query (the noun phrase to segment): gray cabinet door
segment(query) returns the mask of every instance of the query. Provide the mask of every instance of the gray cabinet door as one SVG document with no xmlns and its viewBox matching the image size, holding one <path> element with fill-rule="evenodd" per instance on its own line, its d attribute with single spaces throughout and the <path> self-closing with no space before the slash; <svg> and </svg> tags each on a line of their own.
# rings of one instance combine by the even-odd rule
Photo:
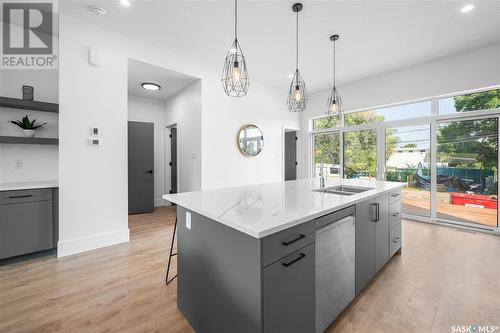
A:
<svg viewBox="0 0 500 333">
<path fill-rule="evenodd" d="M 379 271 L 389 259 L 389 201 L 387 193 L 383 193 L 376 198 L 375 202 L 378 206 L 378 216 L 377 221 L 375 224 L 375 272 Z"/>
<path fill-rule="evenodd" d="M 315 328 L 315 257 L 314 244 L 310 244 L 263 269 L 263 311 L 264 333 L 277 333 L 281 332 L 294 333 L 314 332 Z"/>
<path fill-rule="evenodd" d="M 355 242 L 355 264 L 356 296 L 371 279 L 374 275 L 375 271 L 375 257 L 374 253 L 375 241 L 374 232 L 375 234 L 374 209 L 375 199 L 370 199 L 356 204 L 356 219 Z"/>
<path fill-rule="evenodd" d="M 0 259 L 49 249 L 53 247 L 53 212 L 52 201 L 48 201 L 30 202 L 4 205 L 0 205 Z"/>
</svg>

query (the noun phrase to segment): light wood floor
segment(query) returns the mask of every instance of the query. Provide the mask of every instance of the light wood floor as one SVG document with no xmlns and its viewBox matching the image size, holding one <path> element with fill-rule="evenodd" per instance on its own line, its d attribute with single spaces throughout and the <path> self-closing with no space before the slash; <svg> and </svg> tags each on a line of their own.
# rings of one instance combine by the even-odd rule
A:
<svg viewBox="0 0 500 333">
<path fill-rule="evenodd" d="M 168 248 L 174 220 L 174 209 L 162 208 L 151 214 L 130 216 L 131 241 L 127 244 L 119 245 L 65 258 L 44 257 L 0 266 L 0 332 L 193 332 L 176 307 L 176 283 L 165 287 L 164 278 Z M 403 254 L 394 258 L 365 290 L 329 329 L 328 333 L 347 332 L 451 332 L 450 325 L 500 325 L 500 237 L 486 234 L 465 232 L 454 229 L 415 222 L 404 221 Z"/>
</svg>

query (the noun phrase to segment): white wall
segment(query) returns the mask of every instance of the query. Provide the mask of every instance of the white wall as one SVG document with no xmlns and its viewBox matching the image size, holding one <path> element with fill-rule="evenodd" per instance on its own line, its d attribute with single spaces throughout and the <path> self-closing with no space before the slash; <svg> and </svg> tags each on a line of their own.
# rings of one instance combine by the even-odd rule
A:
<svg viewBox="0 0 500 333">
<path fill-rule="evenodd" d="M 408 101 L 476 89 L 500 85 L 500 43 L 484 48 L 389 73 L 344 85 L 339 87 L 344 105 L 346 111 L 361 109 Z M 302 128 L 309 131 L 309 118 L 323 115 L 325 111 L 326 100 L 330 91 L 327 90 L 313 94 L 310 98 L 310 102 L 307 113 L 302 114 Z M 308 177 L 310 173 L 309 157 L 311 153 L 310 144 L 310 135 L 305 133 L 302 143 L 302 164 L 307 165 L 301 177 Z"/>
<path fill-rule="evenodd" d="M 170 98 L 165 103 L 166 126 L 170 126 L 176 124 L 177 130 L 177 164 L 178 192 L 184 192 L 197 190 L 201 189 L 201 108 L 201 81 L 198 80 Z M 166 193 L 171 188 L 166 188 Z"/>
<path fill-rule="evenodd" d="M 10 144 L 0 144 L 0 183 L 11 182 L 58 180 L 58 147 L 54 145 L 32 145 Z M 30 85 L 34 87 L 34 99 L 40 101 L 58 103 L 58 70 L 26 70 L 0 69 L 0 96 L 16 98 L 22 98 L 21 85 Z M 19 119 L 26 115 L 40 123 L 48 122 L 43 128 L 37 131 L 37 137 L 58 137 L 58 115 L 53 113 L 3 108 L 0 113 L 0 135 L 11 136 L 23 136 L 22 131 L 8 121 Z M 18 160 L 22 162 L 22 168 L 18 169 L 14 166 Z"/>
<path fill-rule="evenodd" d="M 154 123 L 154 199 L 154 206 L 157 207 L 165 205 L 165 201 L 161 198 L 164 193 L 164 173 L 165 163 L 164 158 L 165 146 L 165 110 L 164 101 L 130 95 L 128 95 L 128 120 L 130 121 L 147 122 Z"/>
<path fill-rule="evenodd" d="M 211 66 L 203 66 L 185 57 L 92 26 L 67 16 L 63 13 L 60 17 L 60 62 L 59 67 L 60 89 L 60 173 L 60 240 L 57 254 L 61 256 L 128 241 L 127 212 L 127 149 L 126 144 L 127 122 L 127 62 L 130 58 L 200 78 L 201 100 L 201 152 L 197 158 L 201 158 L 200 179 L 202 189 L 281 180 L 281 165 L 282 127 L 300 126 L 300 117 L 285 110 L 286 91 L 279 92 L 253 81 L 249 95 L 244 98 L 229 98 L 224 94 L 220 81 L 220 63 L 215 63 Z M 256 158 L 247 158 L 240 154 L 236 145 L 236 137 L 239 127 L 246 123 L 254 123 L 262 128 L 265 139 L 264 152 Z M 87 146 L 88 130 L 92 125 L 101 128 L 102 146 L 97 149 Z M 102 68 L 91 67 L 87 62 L 88 47 L 95 47 L 102 52 L 103 64 Z"/>
</svg>

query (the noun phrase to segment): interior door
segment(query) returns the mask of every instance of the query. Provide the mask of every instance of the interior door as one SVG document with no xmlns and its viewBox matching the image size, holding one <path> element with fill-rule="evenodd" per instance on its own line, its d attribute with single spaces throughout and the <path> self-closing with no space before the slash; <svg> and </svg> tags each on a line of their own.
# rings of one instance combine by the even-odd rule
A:
<svg viewBox="0 0 500 333">
<path fill-rule="evenodd" d="M 294 131 L 292 132 L 285 132 L 285 156 L 284 161 L 285 177 L 284 181 L 293 180 L 297 180 L 296 169 L 296 132 Z"/>
<path fill-rule="evenodd" d="M 129 214 L 136 213 L 145 213 L 154 211 L 154 124 L 146 122 L 138 122 L 128 121 L 128 200 Z"/>
<path fill-rule="evenodd" d="M 177 193 L 177 139 L 177 128 L 173 127 L 171 129 L 171 160 L 170 164 L 171 172 L 171 188 L 170 193 Z"/>
</svg>

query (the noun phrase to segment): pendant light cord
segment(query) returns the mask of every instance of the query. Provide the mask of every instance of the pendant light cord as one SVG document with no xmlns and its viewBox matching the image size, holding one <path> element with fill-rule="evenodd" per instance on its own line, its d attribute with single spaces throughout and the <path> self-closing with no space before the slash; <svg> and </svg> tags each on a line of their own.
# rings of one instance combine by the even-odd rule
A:
<svg viewBox="0 0 500 333">
<path fill-rule="evenodd" d="M 334 51 L 333 64 L 333 73 L 334 89 L 336 86 L 336 42 L 334 39 L 334 43 L 333 47 Z"/>
<path fill-rule="evenodd" d="M 235 0 L 234 14 L 235 16 L 235 28 L 234 32 L 235 36 L 235 40 L 237 40 L 237 29 L 238 21 L 237 8 L 237 4 L 238 4 L 237 0 Z"/>
<path fill-rule="evenodd" d="M 296 71 L 298 71 L 299 51 L 299 35 L 298 37 L 299 31 L 299 14 L 297 10 L 296 15 Z M 298 81 L 298 78 L 297 79 Z"/>
</svg>

